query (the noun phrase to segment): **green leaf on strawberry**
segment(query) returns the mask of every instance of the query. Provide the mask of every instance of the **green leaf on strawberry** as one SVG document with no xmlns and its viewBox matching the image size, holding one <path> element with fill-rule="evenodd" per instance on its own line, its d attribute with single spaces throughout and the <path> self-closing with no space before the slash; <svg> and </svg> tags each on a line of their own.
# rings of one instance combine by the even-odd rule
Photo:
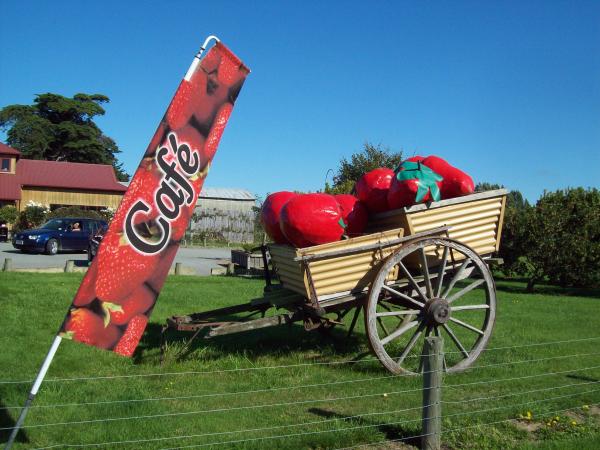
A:
<svg viewBox="0 0 600 450">
<path fill-rule="evenodd" d="M 122 306 L 114 303 L 106 302 L 102 302 L 102 307 L 104 314 L 104 320 L 103 320 L 105 328 L 110 324 L 111 318 L 111 312 L 118 312 L 122 313 L 124 311 L 123 310 Z"/>
<path fill-rule="evenodd" d="M 409 180 L 417 180 L 418 189 L 415 200 L 416 203 L 420 203 L 427 194 L 429 192 L 431 192 L 431 196 L 434 201 L 439 201 L 441 197 L 437 182 L 443 181 L 443 177 L 424 165 L 420 162 L 404 161 L 396 170 L 396 177 L 398 181 Z"/>
</svg>

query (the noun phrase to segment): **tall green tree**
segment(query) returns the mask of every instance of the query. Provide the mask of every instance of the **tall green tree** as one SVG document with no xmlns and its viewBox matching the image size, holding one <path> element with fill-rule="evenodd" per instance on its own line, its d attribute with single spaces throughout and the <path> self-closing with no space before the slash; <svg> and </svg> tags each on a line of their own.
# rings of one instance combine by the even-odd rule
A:
<svg viewBox="0 0 600 450">
<path fill-rule="evenodd" d="M 395 152 L 387 148 L 383 148 L 379 145 L 375 146 L 367 141 L 363 147 L 362 151 L 351 155 L 350 159 L 343 158 L 340 162 L 337 172 L 334 173 L 332 186 L 326 182 L 325 188 L 325 192 L 333 194 L 347 193 L 351 192 L 356 182 L 363 174 L 379 167 L 386 167 L 394 170 L 398 166 L 402 159 L 402 152 Z"/>
<path fill-rule="evenodd" d="M 37 94 L 32 105 L 9 105 L 0 109 L 0 129 L 7 132 L 7 144 L 21 151 L 25 158 L 86 163 L 109 164 L 113 166 L 118 179 L 127 182 L 129 176 L 118 161 L 116 155 L 121 152 L 114 140 L 103 133 L 94 121 L 96 117 L 104 115 L 105 111 L 102 105 L 110 101 L 108 97 L 100 94 L 88 94 L 78 93 L 71 98 L 51 93 Z"/>
<path fill-rule="evenodd" d="M 530 241 L 525 253 L 530 266 L 529 290 L 533 289 L 534 284 L 544 279 L 561 286 L 600 287 L 600 192 L 596 189 L 573 188 L 551 192 L 545 192 L 528 215 L 528 234 Z"/>
</svg>

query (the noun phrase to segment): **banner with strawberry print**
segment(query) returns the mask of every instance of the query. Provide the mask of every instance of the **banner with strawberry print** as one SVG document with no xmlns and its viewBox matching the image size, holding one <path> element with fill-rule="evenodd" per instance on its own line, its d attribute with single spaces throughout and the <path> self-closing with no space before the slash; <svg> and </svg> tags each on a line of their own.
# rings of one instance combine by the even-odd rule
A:
<svg viewBox="0 0 600 450">
<path fill-rule="evenodd" d="M 154 305 L 164 283 L 190 219 L 224 129 L 249 70 L 227 47 L 218 41 L 202 58 L 198 55 L 188 70 L 157 129 L 101 243 L 97 254 L 83 280 L 60 330 L 60 336 L 128 356 L 132 355 L 141 338 Z"/>
</svg>

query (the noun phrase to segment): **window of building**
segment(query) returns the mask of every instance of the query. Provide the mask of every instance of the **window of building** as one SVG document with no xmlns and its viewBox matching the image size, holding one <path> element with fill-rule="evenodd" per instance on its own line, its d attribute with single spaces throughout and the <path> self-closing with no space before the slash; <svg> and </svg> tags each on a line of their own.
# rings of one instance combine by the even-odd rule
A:
<svg viewBox="0 0 600 450">
<path fill-rule="evenodd" d="M 10 172 L 11 168 L 11 160 L 8 158 L 2 158 L 1 161 L 0 171 L 5 172 Z"/>
</svg>

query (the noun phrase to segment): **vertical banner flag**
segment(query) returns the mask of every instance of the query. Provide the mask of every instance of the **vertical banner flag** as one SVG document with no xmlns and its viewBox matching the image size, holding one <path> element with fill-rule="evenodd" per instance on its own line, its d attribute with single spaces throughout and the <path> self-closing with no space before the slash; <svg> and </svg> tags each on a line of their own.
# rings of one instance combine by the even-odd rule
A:
<svg viewBox="0 0 600 450">
<path fill-rule="evenodd" d="M 122 355 L 131 356 L 138 344 L 188 225 L 224 129 L 249 70 L 227 47 L 218 42 L 201 58 L 197 56 L 188 70 L 157 129 L 101 243 L 97 254 L 83 280 L 60 330 L 60 336 L 105 349 L 112 350 Z"/>
</svg>

